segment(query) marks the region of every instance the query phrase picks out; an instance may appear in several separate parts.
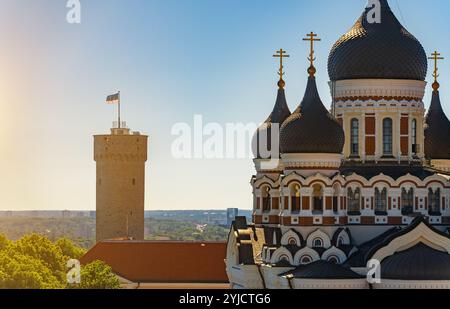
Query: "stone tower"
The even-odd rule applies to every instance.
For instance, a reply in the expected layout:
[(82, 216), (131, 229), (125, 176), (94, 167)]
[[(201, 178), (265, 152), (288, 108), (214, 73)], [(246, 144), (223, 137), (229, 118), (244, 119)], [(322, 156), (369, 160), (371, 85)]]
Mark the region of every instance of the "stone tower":
[(132, 132), (127, 128), (113, 128), (110, 135), (94, 135), (94, 159), (96, 163), (96, 238), (97, 242), (110, 239), (125, 238), (140, 240), (144, 240), (144, 210), (145, 176), (145, 164), (147, 160), (147, 146), (148, 136), (142, 135), (138, 132)]

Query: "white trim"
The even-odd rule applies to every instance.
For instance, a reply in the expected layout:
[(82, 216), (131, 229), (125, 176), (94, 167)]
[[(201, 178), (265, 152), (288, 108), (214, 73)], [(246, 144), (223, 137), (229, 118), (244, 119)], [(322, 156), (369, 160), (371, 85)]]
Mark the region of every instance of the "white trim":
[(284, 256), (288, 257), (289, 263), (292, 265), (294, 265), (294, 261), (291, 252), (284, 247), (280, 247), (272, 254), (271, 261), (272, 264), (276, 264), (282, 260), (280, 259)]
[(281, 245), (285, 246), (290, 245), (289, 242), (290, 239), (294, 238), (296, 242), (296, 245), (300, 247), (302, 244), (300, 238), (298, 234), (292, 230), (289, 230), (285, 233), (284, 233), (281, 239)]
[(450, 240), (449, 238), (436, 233), (432, 230), (425, 224), (422, 222), (413, 230), (406, 234), (392, 240), (388, 245), (380, 249), (375, 253), (371, 259), (377, 260), (381, 262), (386, 258), (393, 255), (397, 252), (406, 250), (412, 247), (421, 242), (436, 249), (450, 254)]
[(335, 256), (339, 259), (338, 263), (340, 264), (344, 263), (347, 259), (347, 257), (345, 253), (341, 250), (335, 247), (332, 247), (330, 248), (322, 254), (322, 258), (321, 259), (325, 261), (329, 261), (328, 260), (331, 256)]

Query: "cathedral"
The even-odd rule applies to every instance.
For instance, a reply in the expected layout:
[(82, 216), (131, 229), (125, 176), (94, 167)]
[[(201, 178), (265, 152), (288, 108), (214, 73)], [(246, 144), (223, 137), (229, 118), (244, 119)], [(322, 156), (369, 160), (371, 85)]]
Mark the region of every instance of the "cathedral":
[[(373, 7), (368, 7), (352, 28), (333, 45), (328, 60), (329, 83), (332, 97), (331, 110), (327, 109), (321, 100), (316, 84), (314, 45), (320, 38), (311, 32), (306, 40), (311, 42), (310, 63), (304, 97), (297, 109), (291, 112), (286, 101), (282, 61), (287, 55), (282, 49), (276, 53), (281, 63), (277, 97), (272, 113), (255, 134), (259, 143), (279, 148), (279, 156), (272, 165), (267, 164), (270, 159), (257, 151), (254, 159), (256, 174), (250, 179), (253, 192), (253, 224), (238, 216), (232, 224), (227, 246), (226, 267), (231, 286), (236, 289), (369, 289), (450, 288), (450, 123), (441, 105), (438, 78), (438, 60), (443, 59), (437, 51), (429, 58), (418, 40), (403, 27), (391, 10), (387, 0), (379, 0), (381, 22), (370, 22)], [(426, 80), (429, 59), (433, 60), (434, 69), (431, 104), (423, 102), (425, 92), (428, 88)], [(273, 131), (278, 128), (279, 143), (275, 143)]]

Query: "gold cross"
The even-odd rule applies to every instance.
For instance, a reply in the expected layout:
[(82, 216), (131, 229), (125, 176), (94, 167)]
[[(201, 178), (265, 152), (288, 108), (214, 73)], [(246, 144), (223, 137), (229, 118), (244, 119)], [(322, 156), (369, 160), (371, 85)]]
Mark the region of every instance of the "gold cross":
[(314, 62), (316, 59), (314, 56), (315, 51), (314, 50), (314, 42), (322, 41), (321, 40), (321, 39), (316, 37), (319, 36), (313, 32), (312, 32), (308, 34), (307, 33), (307, 38), (303, 38), (303, 41), (310, 41), (310, 54), (308, 60), (310, 61), (311, 67), (314, 67)]
[(280, 68), (278, 73), (280, 77), (280, 81), (281, 79), (282, 81), (284, 74), (283, 58), (289, 58), (290, 56), (291, 55), (287, 55), (285, 50), (281, 49), (278, 51), (276, 51), (276, 54), (272, 56), (276, 58), (280, 58)]
[(430, 55), (432, 55), (432, 57), (430, 57), (427, 59), (434, 60), (434, 64), (435, 66), (433, 76), (435, 78), (435, 82), (437, 82), (437, 78), (439, 77), (438, 70), (438, 60), (444, 60), (444, 57), (439, 57), (442, 55), (436, 51)]

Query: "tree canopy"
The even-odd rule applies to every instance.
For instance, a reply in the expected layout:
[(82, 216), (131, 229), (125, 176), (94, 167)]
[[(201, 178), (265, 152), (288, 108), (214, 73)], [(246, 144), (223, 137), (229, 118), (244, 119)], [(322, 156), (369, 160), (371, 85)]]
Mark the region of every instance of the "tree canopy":
[(9, 240), (3, 235), (0, 234), (0, 288), (7, 289), (58, 289), (69, 288), (92, 289), (108, 289), (120, 287), (119, 281), (113, 273), (111, 268), (103, 262), (97, 261), (81, 267), (81, 283), (73, 285), (67, 284), (67, 262), (72, 259), (79, 259), (85, 252), (85, 250), (74, 245), (72, 241), (63, 238), (53, 242), (44, 236), (36, 234), (27, 235), (14, 242)]

